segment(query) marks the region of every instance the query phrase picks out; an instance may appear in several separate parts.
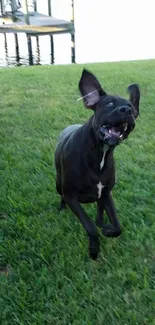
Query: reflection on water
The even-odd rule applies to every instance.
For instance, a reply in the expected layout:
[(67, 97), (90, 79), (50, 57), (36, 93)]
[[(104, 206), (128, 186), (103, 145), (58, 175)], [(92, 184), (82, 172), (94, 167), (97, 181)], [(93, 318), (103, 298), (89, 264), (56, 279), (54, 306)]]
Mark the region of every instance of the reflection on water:
[[(28, 66), (30, 62), (29, 61), (27, 39), (26, 35), (21, 33), (16, 34), (10, 33), (5, 34), (0, 34), (0, 67), (5, 67), (22, 66), (20, 65)], [(39, 36), (35, 37), (31, 37), (32, 46), (33, 64), (36, 65), (42, 65), (49, 64), (53, 63), (53, 59), (51, 56), (51, 51), (52, 47), (51, 42), (53, 42), (52, 38), (49, 36)], [(53, 37), (54, 41), (54, 63), (59, 64), (67, 64), (71, 62), (71, 44), (70, 35), (57, 35)]]

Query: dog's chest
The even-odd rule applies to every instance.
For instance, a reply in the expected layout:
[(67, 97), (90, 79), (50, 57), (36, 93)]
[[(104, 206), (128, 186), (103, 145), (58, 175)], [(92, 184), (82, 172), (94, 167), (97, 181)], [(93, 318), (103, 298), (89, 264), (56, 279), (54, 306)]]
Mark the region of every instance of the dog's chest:
[(85, 165), (82, 171), (82, 173), (83, 177), (78, 177), (78, 182), (80, 179), (80, 189), (78, 192), (78, 199), (80, 203), (87, 203), (94, 202), (101, 198), (104, 190), (108, 189), (108, 190), (112, 188), (111, 178), (113, 177), (113, 160), (110, 154), (107, 152), (109, 148), (110, 147), (106, 146), (103, 148), (103, 152), (100, 156), (99, 160), (93, 159), (93, 155), (89, 157), (89, 164)]
[(100, 198), (102, 194), (102, 190), (105, 186), (101, 183), (101, 181), (97, 184), (98, 194), (98, 198)]
[(100, 170), (102, 170), (103, 166), (104, 168), (105, 158), (106, 154), (109, 148), (109, 146), (105, 144), (103, 148), (103, 153), (102, 158), (100, 162)]
[[(109, 147), (108, 145), (104, 145), (102, 158), (100, 164), (100, 170), (102, 170), (103, 166), (104, 168), (105, 158), (106, 154), (109, 148)], [(102, 191), (105, 186), (100, 180), (99, 183), (97, 185), (98, 194), (98, 198), (100, 198), (102, 194)]]

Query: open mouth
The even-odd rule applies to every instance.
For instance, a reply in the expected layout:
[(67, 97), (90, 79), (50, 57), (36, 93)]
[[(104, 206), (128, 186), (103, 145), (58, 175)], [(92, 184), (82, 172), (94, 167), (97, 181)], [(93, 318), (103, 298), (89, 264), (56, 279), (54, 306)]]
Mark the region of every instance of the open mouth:
[(124, 123), (118, 126), (109, 127), (107, 126), (102, 126), (100, 129), (101, 136), (101, 140), (108, 142), (114, 142), (118, 143), (123, 139), (128, 128), (128, 124), (126, 123)]

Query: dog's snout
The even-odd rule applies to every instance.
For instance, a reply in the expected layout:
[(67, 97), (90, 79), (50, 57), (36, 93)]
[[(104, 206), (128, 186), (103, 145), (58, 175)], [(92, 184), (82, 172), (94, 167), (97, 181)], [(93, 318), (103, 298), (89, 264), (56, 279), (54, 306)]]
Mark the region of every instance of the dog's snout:
[(120, 106), (122, 107), (118, 107), (120, 108), (118, 109), (121, 114), (126, 114), (131, 115), (132, 111), (130, 106)]

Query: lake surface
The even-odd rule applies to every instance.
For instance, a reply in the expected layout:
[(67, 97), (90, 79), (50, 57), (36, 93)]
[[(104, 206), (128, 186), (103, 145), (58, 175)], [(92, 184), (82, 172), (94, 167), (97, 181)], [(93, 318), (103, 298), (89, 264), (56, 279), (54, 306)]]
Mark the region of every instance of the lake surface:
[[(154, 33), (155, 29), (154, 8), (154, 0), (148, 0), (147, 4), (139, 0), (130, 0), (127, 6), (127, 1), (121, 0), (109, 0), (106, 2), (102, 0), (91, 1), (89, 0), (75, 0), (75, 18), (76, 40), (76, 63), (93, 62), (117, 61), (155, 58)], [(55, 64), (66, 64), (71, 63), (71, 44), (70, 35), (55, 35), (54, 40)], [(7, 50), (4, 45), (4, 35), (0, 33), (0, 67), (8, 66), (10, 67), (16, 65), (15, 43), (13, 34), (7, 34)], [(39, 54), (36, 45), (36, 38), (32, 37), (34, 64), (50, 64), (51, 60), (50, 51), (50, 36), (39, 36)], [(52, 2), (52, 13), (54, 17), (70, 20), (71, 12), (70, 0), (57, 0)], [(25, 34), (18, 34), (20, 59), (19, 62), (22, 65), (28, 65), (27, 40)], [(47, 0), (38, 0), (37, 8), (39, 12), (47, 14)]]

